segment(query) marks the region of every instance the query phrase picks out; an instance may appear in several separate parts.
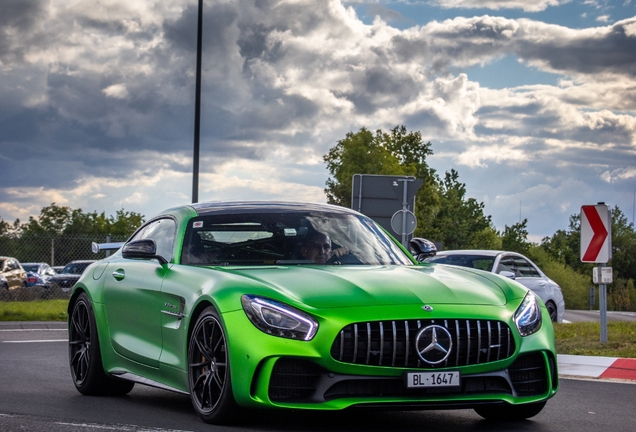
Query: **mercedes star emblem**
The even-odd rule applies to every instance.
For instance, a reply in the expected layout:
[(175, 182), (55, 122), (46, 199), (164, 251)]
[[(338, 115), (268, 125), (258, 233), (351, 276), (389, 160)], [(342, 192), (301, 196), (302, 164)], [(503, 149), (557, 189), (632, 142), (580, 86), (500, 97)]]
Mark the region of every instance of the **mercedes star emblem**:
[(446, 328), (439, 325), (430, 325), (420, 330), (416, 337), (416, 350), (419, 357), (425, 362), (432, 365), (440, 363), (446, 360), (450, 354), (452, 347), (452, 337), (450, 333)]

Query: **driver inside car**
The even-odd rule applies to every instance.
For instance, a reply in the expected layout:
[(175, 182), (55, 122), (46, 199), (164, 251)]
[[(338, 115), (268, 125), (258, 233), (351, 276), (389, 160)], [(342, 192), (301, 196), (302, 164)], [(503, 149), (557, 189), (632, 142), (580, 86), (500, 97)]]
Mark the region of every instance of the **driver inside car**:
[(332, 249), (332, 243), (329, 236), (316, 230), (312, 230), (306, 235), (303, 243), (300, 248), (300, 254), (306, 259), (321, 264), (327, 263), (331, 259), (337, 259), (349, 253), (349, 250), (345, 247), (339, 247), (333, 250)]

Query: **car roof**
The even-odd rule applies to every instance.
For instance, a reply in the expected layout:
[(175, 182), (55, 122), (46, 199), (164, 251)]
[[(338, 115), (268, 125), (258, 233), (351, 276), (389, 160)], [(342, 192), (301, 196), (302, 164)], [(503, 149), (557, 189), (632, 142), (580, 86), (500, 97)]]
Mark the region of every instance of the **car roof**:
[(215, 214), (256, 213), (271, 212), (290, 212), (294, 211), (317, 212), (333, 212), (345, 214), (352, 214), (359, 215), (359, 213), (345, 207), (334, 205), (321, 203), (299, 202), (271, 201), (219, 201), (213, 202), (196, 203), (189, 205), (196, 211), (199, 216)]
[(512, 253), (514, 252), (509, 252), (497, 250), (448, 250), (446, 251), (438, 251), (436, 255), (477, 255), (492, 256), (496, 256), (503, 253)]

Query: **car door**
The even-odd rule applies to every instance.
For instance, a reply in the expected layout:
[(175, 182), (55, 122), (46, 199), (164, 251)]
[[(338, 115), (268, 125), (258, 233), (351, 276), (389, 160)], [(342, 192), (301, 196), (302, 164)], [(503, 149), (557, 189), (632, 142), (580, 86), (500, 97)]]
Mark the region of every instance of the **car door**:
[(9, 258), (7, 262), (6, 270), (7, 268), (6, 276), (9, 283), (9, 288), (14, 289), (19, 288), (23, 286), (27, 276), (19, 264), (15, 259)]
[(546, 301), (546, 288), (545, 281), (543, 280), (539, 271), (533, 263), (525, 257), (518, 255), (507, 255), (502, 258), (501, 262), (512, 269), (516, 276), (515, 280), (534, 292), (544, 301)]
[(160, 218), (152, 221), (137, 232), (131, 240), (152, 239), (157, 245), (157, 254), (163, 256), (169, 263), (162, 266), (157, 259), (126, 259), (122, 257), (109, 263), (107, 270), (104, 294), (105, 310), (114, 350), (123, 356), (146, 365), (158, 367), (162, 346), (161, 317), (161, 288), (163, 280), (171, 265), (176, 224), (172, 218)]

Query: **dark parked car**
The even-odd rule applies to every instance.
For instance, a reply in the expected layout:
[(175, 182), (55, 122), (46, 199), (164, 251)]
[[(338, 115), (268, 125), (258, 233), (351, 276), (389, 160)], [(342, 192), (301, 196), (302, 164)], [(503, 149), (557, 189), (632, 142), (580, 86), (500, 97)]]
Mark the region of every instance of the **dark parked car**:
[(63, 292), (68, 292), (79, 279), (86, 268), (96, 260), (75, 260), (77, 261), (72, 261), (66, 265), (60, 273), (52, 276), (49, 281), (51, 285), (56, 285), (60, 287)]
[(49, 289), (50, 285), (49, 281), (52, 275), (53, 276), (57, 274), (49, 265), (49, 264), (41, 262), (39, 263), (22, 263), (22, 267), (27, 273), (27, 286), (37, 286)]
[(27, 286), (27, 278), (26, 273), (20, 264), (18, 260), (12, 257), (0, 256), (0, 288), (11, 290)]

